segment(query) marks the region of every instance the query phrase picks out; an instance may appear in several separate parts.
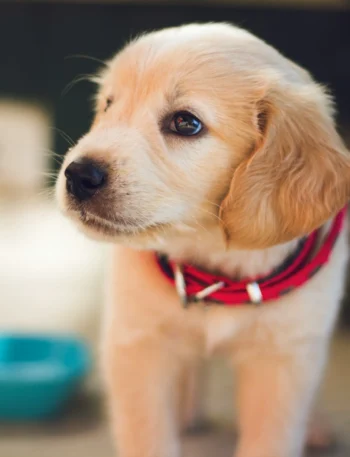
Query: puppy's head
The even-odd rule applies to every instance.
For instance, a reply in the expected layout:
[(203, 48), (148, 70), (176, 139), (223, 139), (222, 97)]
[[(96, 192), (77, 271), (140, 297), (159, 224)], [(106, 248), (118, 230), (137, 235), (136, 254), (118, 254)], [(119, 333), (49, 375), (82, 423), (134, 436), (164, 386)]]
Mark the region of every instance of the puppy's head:
[(260, 248), (277, 244), (308, 233), (331, 217), (348, 201), (350, 194), (350, 176), (349, 157), (333, 126), (331, 104), (321, 88), (314, 83), (308, 74), (265, 43), (243, 30), (227, 25), (210, 24), (168, 29), (143, 36), (130, 44), (115, 57), (100, 76), (100, 87), (97, 99), (96, 116), (91, 129), (67, 155), (58, 180), (57, 191), (60, 205), (87, 233), (118, 241), (130, 240), (148, 247), (160, 232), (163, 236), (185, 227), (209, 229), (219, 224), (228, 242), (238, 247)]

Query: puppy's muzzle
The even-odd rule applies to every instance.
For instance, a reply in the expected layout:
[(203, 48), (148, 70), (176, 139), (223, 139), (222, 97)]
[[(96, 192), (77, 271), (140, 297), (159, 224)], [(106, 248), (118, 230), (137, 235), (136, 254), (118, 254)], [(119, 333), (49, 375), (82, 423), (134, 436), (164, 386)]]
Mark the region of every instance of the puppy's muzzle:
[(107, 178), (107, 174), (106, 170), (102, 168), (102, 166), (89, 159), (84, 158), (79, 160), (71, 162), (67, 167), (64, 172), (66, 179), (66, 189), (69, 194), (79, 201), (88, 200), (99, 190), (105, 185)]

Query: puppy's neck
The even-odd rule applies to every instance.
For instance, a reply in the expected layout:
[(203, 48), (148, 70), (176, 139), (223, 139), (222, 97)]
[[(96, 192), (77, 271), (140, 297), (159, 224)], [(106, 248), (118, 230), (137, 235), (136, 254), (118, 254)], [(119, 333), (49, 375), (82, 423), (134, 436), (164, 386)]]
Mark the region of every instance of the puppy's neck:
[(253, 278), (259, 276), (268, 274), (282, 263), (297, 247), (298, 240), (294, 240), (285, 244), (259, 250), (249, 250), (227, 249), (220, 229), (217, 228), (209, 231), (201, 230), (194, 233), (185, 233), (172, 237), (171, 241), (164, 242), (160, 239), (160, 251), (165, 254), (171, 259), (180, 263), (192, 263), (199, 267), (211, 272), (223, 275), (232, 278), (240, 279), (246, 277)]

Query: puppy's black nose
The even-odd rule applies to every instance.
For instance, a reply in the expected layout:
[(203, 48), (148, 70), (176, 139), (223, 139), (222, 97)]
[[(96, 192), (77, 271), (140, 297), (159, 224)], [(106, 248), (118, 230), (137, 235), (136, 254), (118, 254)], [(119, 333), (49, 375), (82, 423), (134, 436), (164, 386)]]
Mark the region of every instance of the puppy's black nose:
[(105, 183), (106, 179), (106, 172), (97, 164), (89, 159), (80, 159), (69, 164), (65, 170), (66, 182), (66, 187), (68, 192), (80, 201), (88, 199), (94, 195)]

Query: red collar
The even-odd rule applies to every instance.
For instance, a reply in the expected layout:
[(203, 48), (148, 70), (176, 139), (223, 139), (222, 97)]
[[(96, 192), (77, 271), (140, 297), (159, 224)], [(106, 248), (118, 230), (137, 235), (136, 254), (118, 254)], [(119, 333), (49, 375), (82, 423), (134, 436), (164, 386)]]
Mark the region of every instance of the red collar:
[(342, 229), (346, 212), (345, 207), (334, 219), (331, 227), (316, 255), (314, 255), (321, 233), (321, 228), (315, 231), (302, 241), (296, 252), (271, 274), (267, 276), (252, 280), (246, 279), (239, 281), (235, 281), (228, 278), (203, 271), (192, 265), (178, 265), (163, 256), (157, 255), (157, 260), (162, 272), (171, 283), (175, 286), (184, 305), (193, 302), (205, 300), (205, 301), (230, 306), (235, 306), (252, 303), (257, 304), (267, 301), (275, 300), (306, 283), (328, 262), (336, 241)]

